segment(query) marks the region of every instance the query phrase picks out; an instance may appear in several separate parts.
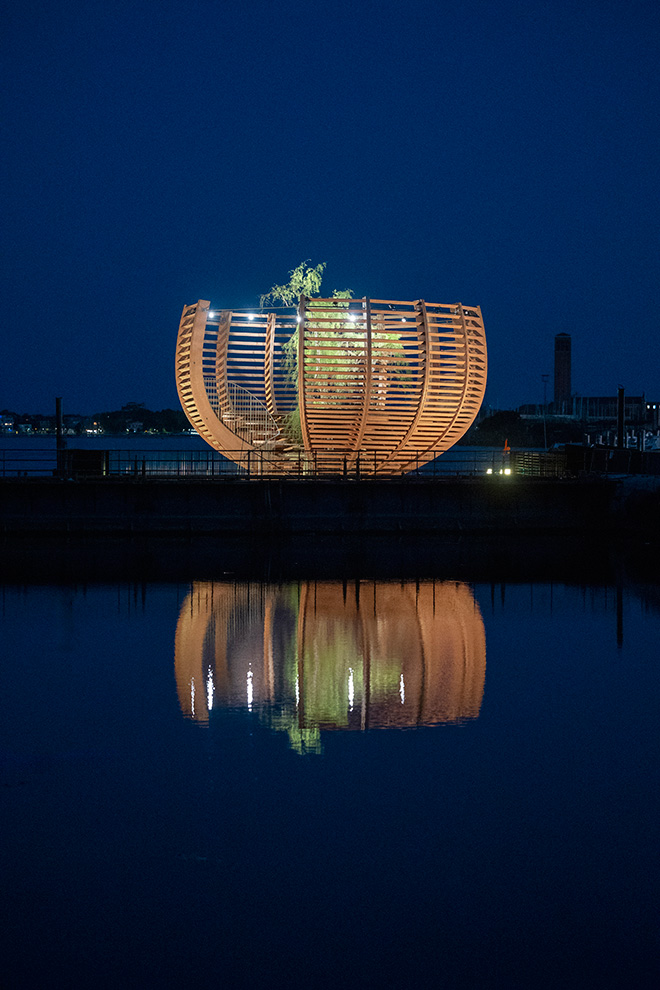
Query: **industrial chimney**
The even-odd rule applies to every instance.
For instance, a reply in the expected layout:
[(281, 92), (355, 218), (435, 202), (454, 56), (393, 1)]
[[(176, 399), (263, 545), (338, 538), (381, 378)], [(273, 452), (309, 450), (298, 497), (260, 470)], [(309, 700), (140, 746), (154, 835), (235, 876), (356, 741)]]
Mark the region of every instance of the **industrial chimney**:
[(571, 336), (566, 333), (560, 333), (555, 336), (554, 367), (554, 413), (570, 413), (571, 391)]

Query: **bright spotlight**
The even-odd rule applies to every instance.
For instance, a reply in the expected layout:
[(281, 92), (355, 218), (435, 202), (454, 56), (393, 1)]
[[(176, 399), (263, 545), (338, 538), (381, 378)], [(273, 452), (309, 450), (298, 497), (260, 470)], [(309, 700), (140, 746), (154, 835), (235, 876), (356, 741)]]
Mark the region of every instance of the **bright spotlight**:
[(255, 318), (254, 314), (248, 314), (248, 319), (249, 321), (253, 321)]
[(511, 475), (511, 469), (509, 468), (505, 468), (504, 470), (504, 474), (507, 475)]
[(208, 314), (208, 318), (210, 319), (214, 319), (215, 317), (215, 313), (214, 311), (210, 311)]
[(493, 470), (492, 468), (488, 468), (486, 471), (487, 476), (488, 475), (492, 475), (493, 474)]

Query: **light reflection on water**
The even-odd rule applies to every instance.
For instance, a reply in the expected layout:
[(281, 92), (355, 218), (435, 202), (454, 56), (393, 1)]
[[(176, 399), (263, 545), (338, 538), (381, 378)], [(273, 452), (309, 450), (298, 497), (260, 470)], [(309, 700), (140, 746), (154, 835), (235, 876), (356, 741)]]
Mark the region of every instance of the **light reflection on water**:
[(518, 988), (657, 987), (648, 972), (658, 959), (658, 734), (660, 595), (658, 584), (617, 573), (601, 582), (573, 582), (307, 581), (285, 583), (228, 581), (216, 563), (217, 582), (13, 585), (0, 589), (0, 799), (4, 827), (0, 853), (4, 898), (3, 986), (228, 986), (235, 990), (297, 981), (314, 988), (345, 982), (362, 986)]
[(214, 707), (257, 710), (262, 723), (287, 733), (293, 748), (300, 752), (321, 752), (321, 730), (363, 730), (373, 728), (407, 728), (477, 718), (484, 691), (486, 652), (484, 624), (470, 587), (464, 583), (423, 581), (358, 581), (350, 582), (306, 582), (284, 585), (249, 583), (195, 582), (181, 607), (175, 636), (175, 673), (180, 706), (185, 716), (207, 726)]

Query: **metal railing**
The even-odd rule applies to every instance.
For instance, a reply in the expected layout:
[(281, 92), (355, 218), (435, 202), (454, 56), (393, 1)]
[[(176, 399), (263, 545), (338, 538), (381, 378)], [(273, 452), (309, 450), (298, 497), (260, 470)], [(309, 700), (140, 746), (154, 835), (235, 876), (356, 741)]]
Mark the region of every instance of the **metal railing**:
[(364, 480), (405, 476), (425, 479), (507, 474), (524, 475), (532, 477), (563, 477), (566, 473), (566, 458), (563, 452), (518, 451), (504, 452), (498, 450), (455, 447), (430, 462), (426, 451), (408, 452), (400, 462), (371, 451), (361, 452), (245, 450), (224, 455), (211, 449), (191, 450), (118, 449), (96, 450), (69, 448), (58, 453), (54, 448), (8, 448), (0, 450), (0, 477), (5, 479), (21, 477), (102, 478), (240, 479), (281, 478), (306, 479), (337, 478)]

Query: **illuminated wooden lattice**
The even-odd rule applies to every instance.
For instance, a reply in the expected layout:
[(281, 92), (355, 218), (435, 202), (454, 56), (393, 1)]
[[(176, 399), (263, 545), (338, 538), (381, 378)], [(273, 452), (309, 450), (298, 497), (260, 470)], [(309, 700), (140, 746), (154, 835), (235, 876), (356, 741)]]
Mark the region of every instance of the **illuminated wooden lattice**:
[[(181, 404), (194, 428), (214, 448), (242, 465), (252, 450), (260, 454), (252, 463), (266, 473), (299, 469), (301, 457), (330, 472), (353, 467), (359, 459), (375, 473), (401, 473), (434, 459), (461, 438), (477, 415), (484, 396), (487, 370), (486, 340), (479, 306), (367, 299), (302, 299), (298, 308), (266, 312), (213, 311), (205, 300), (184, 308), (177, 341), (176, 378)], [(291, 433), (291, 414), (299, 408), (302, 441)]]

